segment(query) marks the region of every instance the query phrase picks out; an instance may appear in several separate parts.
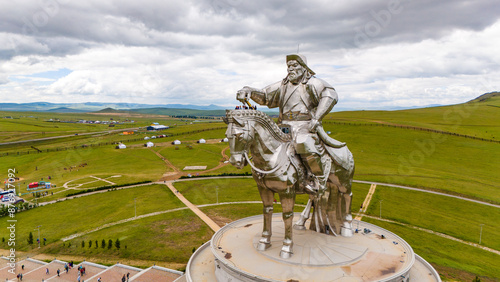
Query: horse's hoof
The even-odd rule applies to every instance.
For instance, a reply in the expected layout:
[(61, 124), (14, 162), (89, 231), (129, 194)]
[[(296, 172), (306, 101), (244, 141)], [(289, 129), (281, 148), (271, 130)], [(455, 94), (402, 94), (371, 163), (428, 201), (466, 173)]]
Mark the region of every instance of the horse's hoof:
[(263, 251), (264, 251), (271, 247), (271, 243), (265, 243), (259, 242), (256, 248), (258, 249), (256, 250)]
[(280, 257), (283, 259), (287, 259), (291, 258), (293, 253), (291, 252), (287, 252), (282, 250), (280, 253)]
[(303, 225), (297, 224), (294, 224), (293, 227), (295, 230), (304, 230), (307, 228)]

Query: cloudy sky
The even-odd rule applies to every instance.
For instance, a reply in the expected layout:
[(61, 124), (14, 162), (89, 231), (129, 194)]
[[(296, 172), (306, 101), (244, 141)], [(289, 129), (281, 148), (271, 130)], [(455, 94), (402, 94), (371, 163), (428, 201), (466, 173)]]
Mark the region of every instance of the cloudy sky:
[(245, 85), (263, 87), (283, 78), (286, 74), (285, 55), (299, 51), (307, 57), (309, 66), (322, 78), (335, 87), (339, 95), (339, 108), (404, 107), (465, 102), (487, 92), (500, 90), (500, 5), (490, 0), (371, 0), (312, 0), (306, 1), (272, 0), (157, 0), (130, 1), (96, 0), (77, 1), (61, 0), (18, 0), (2, 2), (0, 12), (0, 102), (109, 102), (159, 104), (235, 105), (235, 92)]

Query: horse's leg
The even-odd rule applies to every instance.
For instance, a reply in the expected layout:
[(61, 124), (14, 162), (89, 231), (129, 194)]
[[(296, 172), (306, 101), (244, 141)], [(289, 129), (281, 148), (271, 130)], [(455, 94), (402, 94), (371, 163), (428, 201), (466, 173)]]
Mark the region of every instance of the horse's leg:
[(300, 219), (295, 223), (293, 227), (298, 230), (303, 230), (306, 228), (305, 225), (310, 216), (313, 200), (314, 196), (313, 195), (309, 195), (309, 199), (306, 205), (306, 206), (301, 214)]
[(293, 253), (293, 212), (295, 201), (295, 191), (293, 186), (289, 186), (285, 191), (279, 193), (281, 203), (283, 212), (283, 219), (285, 227), (285, 236), (283, 241), (283, 245), (280, 253), (280, 257), (286, 259), (291, 257)]
[(274, 199), (274, 193), (270, 190), (260, 185), (258, 185), (259, 192), (263, 203), (263, 218), (264, 220), (262, 236), (257, 246), (257, 250), (263, 251), (267, 249), (271, 246), (272, 224), (273, 205)]
[(343, 205), (344, 209), (342, 212), (342, 217), (343, 223), (341, 232), (342, 236), (349, 237), (353, 236), (352, 223), (353, 218), (351, 213), (352, 193), (351, 187), (352, 185), (352, 179), (353, 173), (346, 171), (344, 175), (346, 177), (341, 180), (342, 185), (339, 187), (342, 194)]

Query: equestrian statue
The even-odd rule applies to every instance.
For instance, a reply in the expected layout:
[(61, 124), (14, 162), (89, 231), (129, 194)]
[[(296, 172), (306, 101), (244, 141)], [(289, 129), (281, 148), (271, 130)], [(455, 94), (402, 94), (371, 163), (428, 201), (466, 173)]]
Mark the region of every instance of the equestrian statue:
[[(274, 194), (278, 194), (281, 202), (285, 227), (285, 236), (280, 254), (281, 258), (290, 258), (293, 253), (293, 229), (304, 229), (313, 209), (310, 229), (322, 233), (333, 235), (352, 236), (352, 224), (351, 205), (352, 197), (351, 188), (354, 171), (354, 161), (351, 153), (345, 144), (329, 137), (322, 128), (322, 120), (331, 110), (338, 100), (335, 89), (324, 81), (314, 76), (314, 72), (308, 67), (305, 56), (296, 54), (286, 56), (288, 74), (283, 80), (270, 85), (262, 89), (258, 89), (246, 86), (237, 92), (237, 100), (249, 105), (233, 110), (227, 110), (225, 120), (228, 126), (226, 133), (229, 143), (231, 154), (230, 163), (239, 169), (251, 164), (253, 177), (257, 184), (263, 204), (264, 222), (262, 236), (257, 246), (258, 250), (263, 251), (270, 247), (272, 232), (271, 228), (273, 208)], [(293, 225), (293, 212), (296, 194), (309, 193), (309, 200), (299, 220)], [(278, 124), (264, 113), (257, 110), (249, 103), (249, 99), (271, 108), (279, 107)]]

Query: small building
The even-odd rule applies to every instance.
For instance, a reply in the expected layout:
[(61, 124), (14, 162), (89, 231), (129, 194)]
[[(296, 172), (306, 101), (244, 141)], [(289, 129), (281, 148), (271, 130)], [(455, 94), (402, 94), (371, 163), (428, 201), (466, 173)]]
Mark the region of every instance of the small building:
[(147, 136), (143, 138), (145, 139), (143, 140), (149, 140), (151, 138)]
[(229, 141), (227, 137), (226, 137), (220, 140), (222, 141), (219, 142), (228, 142)]
[(198, 140), (197, 143), (204, 144), (206, 143), (206, 140), (202, 138), (203, 139)]
[(126, 147), (126, 145), (121, 143), (117, 145), (116, 148), (117, 149), (125, 149)]
[(180, 145), (181, 143), (181, 141), (177, 140), (174, 141), (170, 144), (175, 145)]
[(165, 130), (169, 128), (169, 126), (161, 125), (151, 125), (146, 128), (149, 131), (156, 131)]
[(147, 142), (145, 145), (145, 147), (149, 147), (147, 148), (152, 147), (154, 146), (154, 143), (152, 142)]

